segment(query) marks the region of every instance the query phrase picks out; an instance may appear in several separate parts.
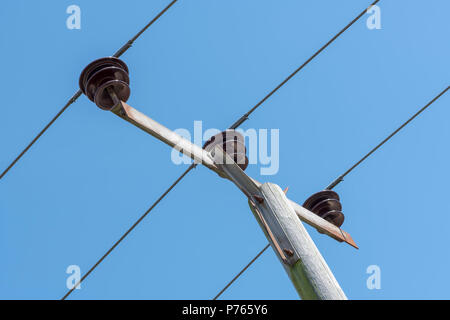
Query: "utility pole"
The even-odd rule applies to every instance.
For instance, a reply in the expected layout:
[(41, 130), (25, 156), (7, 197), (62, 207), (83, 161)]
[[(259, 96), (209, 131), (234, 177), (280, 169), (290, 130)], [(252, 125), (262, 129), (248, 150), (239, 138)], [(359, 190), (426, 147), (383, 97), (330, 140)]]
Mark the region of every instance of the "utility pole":
[(285, 194), (277, 184), (265, 183), (259, 186), (250, 178), (244, 172), (233, 160), (230, 156), (217, 145), (213, 155), (216, 163), (227, 175), (247, 196), (249, 200), (249, 205), (260, 226), (286, 271), (298, 293), (302, 299), (339, 300), (346, 299), (345, 295), (328, 266), (292, 207)]
[[(288, 199), (279, 186), (271, 183), (262, 184), (244, 173), (247, 164), (236, 160), (245, 158), (245, 147), (239, 146), (244, 141), (232, 140), (219, 141), (209, 140), (203, 148), (194, 144), (125, 103), (128, 99), (130, 93), (129, 88), (128, 68), (124, 62), (116, 58), (103, 58), (93, 62), (85, 68), (80, 78), (80, 86), (82, 91), (101, 108), (110, 111), (125, 120), (193, 159), (196, 163), (200, 163), (215, 172), (221, 177), (232, 181), (245, 195), (248, 199), (250, 208), (300, 296), (304, 299), (321, 299), (338, 300), (347, 299), (331, 271), (300, 220), (304, 221), (314, 227), (321, 233), (325, 234), (338, 241), (357, 247), (350, 235), (335, 225), (293, 201)], [(227, 131), (219, 135), (226, 135)]]
[[(261, 226), (273, 248), (277, 248), (276, 253), (297, 291), (302, 299), (339, 300), (347, 299), (344, 293), (327, 264), (300, 220), (297, 217), (284, 193), (278, 185), (270, 183), (264, 183), (260, 189), (261, 194), (264, 201), (260, 204), (251, 207), (254, 214)], [(284, 242), (285, 246), (280, 248)]]

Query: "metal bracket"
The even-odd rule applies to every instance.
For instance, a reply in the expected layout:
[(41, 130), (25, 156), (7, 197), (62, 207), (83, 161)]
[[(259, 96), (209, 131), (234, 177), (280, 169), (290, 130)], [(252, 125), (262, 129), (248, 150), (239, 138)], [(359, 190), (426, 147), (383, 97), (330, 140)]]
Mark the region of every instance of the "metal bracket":
[(108, 87), (106, 90), (108, 91), (108, 93), (113, 101), (114, 103), (114, 105), (110, 112), (112, 112), (122, 117), (126, 117), (128, 116), (122, 102), (117, 96), (112, 87)]
[(294, 247), (290, 242), (282, 226), (270, 213), (271, 209), (266, 200), (258, 185), (250, 178), (244, 172), (220, 146), (216, 146), (211, 154), (217, 166), (224, 171), (228, 178), (238, 186), (248, 198), (250, 207), (262, 228), (266, 234), (274, 249), (278, 254), (282, 262), (292, 267), (300, 258)]
[[(292, 245), (289, 241), (285, 234), (280, 233), (281, 226), (277, 223), (269, 225), (267, 221), (262, 212), (267, 212), (266, 210), (262, 210), (253, 202), (249, 198), (249, 206), (259, 223), (274, 249), (278, 254), (283, 263), (287, 265), (292, 266), (300, 259), (298, 253), (294, 249)], [(277, 232), (273, 233), (274, 228)]]

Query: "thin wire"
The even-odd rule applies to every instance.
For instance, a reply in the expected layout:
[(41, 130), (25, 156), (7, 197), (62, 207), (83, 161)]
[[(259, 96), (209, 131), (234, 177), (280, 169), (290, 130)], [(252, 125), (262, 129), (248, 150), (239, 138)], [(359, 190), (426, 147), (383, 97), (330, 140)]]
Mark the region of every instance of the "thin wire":
[(114, 54), (114, 57), (119, 57), (128, 50), (139, 37), (155, 22), (171, 7), (179, 0), (174, 0), (170, 3), (157, 15), (143, 28), (132, 38), (121, 48)]
[(326, 189), (330, 190), (332, 189), (341, 182), (342, 182), (344, 177), (352, 171), (370, 156), (384, 144), (388, 141), (401, 130), (430, 106), (443, 95), (448, 91), (450, 87), (447, 87), (429, 102), (394, 131), (381, 142), (358, 161), (345, 172), (341, 175), (329, 185)]
[(3, 172), (0, 176), (0, 181), (6, 174), (20, 159), (33, 145), (46, 131), (59, 117), (63, 112), (81, 96), (82, 92), (81, 90), (78, 90), (69, 100), (66, 104), (54, 117), (38, 134), (27, 146), (14, 160)]
[[(2, 173), (0, 176), (0, 181), (8, 172), (22, 157), (59, 117), (66, 111), (68, 107), (74, 103), (82, 94), (82, 90), (78, 90), (68, 101), (64, 106), (53, 118), (23, 150), (12, 162)], [(156, 21), (178, 0), (174, 0), (167, 6), (155, 17), (142, 29), (113, 55), (115, 57), (119, 57), (128, 50), (139, 37)]]
[[(359, 15), (348, 24), (316, 52), (298, 68), (292, 73), (282, 82), (259, 102), (239, 119), (229, 128), (234, 129), (236, 128), (249, 119), (249, 115), (252, 113), (262, 104), (301, 70), (308, 64), (326, 48), (332, 43), (350, 27), (362, 17), (367, 11), (365, 8)], [(232, 283), (236, 281), (239, 277), (241, 275), (259, 258), (270, 245), (269, 244), (257, 254), (255, 258), (251, 260), (249, 264), (248, 264), (230, 281), (227, 284), (213, 300), (217, 299), (224, 291), (230, 287)], [(381, 0), (376, 0), (367, 8), (369, 8), (377, 4)]]
[[(293, 77), (307, 65), (317, 56), (332, 43), (350, 27), (357, 21), (366, 13), (367, 9), (365, 9), (354, 19), (348, 24), (332, 38), (318, 50), (308, 59), (299, 67), (293, 72), (275, 88), (260, 101), (239, 119), (229, 128), (234, 130), (247, 120), (248, 120), (250, 115), (262, 104), (289, 81)], [(369, 8), (377, 4), (381, 0), (375, 0), (369, 7)]]
[(270, 247), (270, 244), (268, 244), (248, 263), (227, 285), (213, 298), (213, 300), (217, 300), (231, 285), (234, 281), (238, 279), (260, 256)]
[(128, 235), (158, 204), (186, 175), (193, 169), (196, 167), (195, 162), (159, 197), (141, 217), (122, 235), (120, 239), (116, 241), (112, 247), (99, 259), (79, 281), (74, 287), (67, 292), (61, 300), (65, 300), (75, 289), (78, 285), (82, 283), (97, 266), (117, 247)]
[[(366, 159), (386, 142), (389, 140), (397, 133), (420, 114), (424, 111), (449, 90), (450, 86), (449, 86), (440, 93), (411, 117), (379, 144), (368, 153), (343, 174), (336, 179), (333, 183), (329, 185), (326, 189), (330, 190), (334, 188), (337, 184), (344, 180), (343, 178)], [(267, 246), (262, 250), (235, 276), (220, 292), (213, 300), (217, 299), (220, 295), (248, 269), (262, 254), (271, 244), (267, 244)]]

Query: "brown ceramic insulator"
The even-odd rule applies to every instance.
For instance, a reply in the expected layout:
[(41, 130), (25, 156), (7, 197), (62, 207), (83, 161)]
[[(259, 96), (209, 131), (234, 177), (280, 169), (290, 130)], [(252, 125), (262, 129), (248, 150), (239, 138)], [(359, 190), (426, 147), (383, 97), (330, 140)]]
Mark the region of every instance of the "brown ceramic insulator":
[(329, 190), (325, 190), (314, 194), (311, 196), (304, 202), (303, 207), (309, 210), (338, 227), (342, 225), (345, 217), (341, 211), (342, 207), (339, 196), (336, 192)]
[(225, 152), (232, 157), (242, 170), (245, 170), (248, 166), (249, 161), (246, 155), (245, 139), (240, 133), (233, 130), (228, 130), (212, 136), (204, 145), (203, 148), (207, 151), (212, 151), (216, 145), (220, 145)]
[(112, 57), (108, 57), (99, 59), (89, 64), (83, 71), (80, 76), (79, 82), (80, 88), (85, 95), (92, 101), (96, 103), (99, 107), (105, 110), (110, 110), (114, 105), (113, 100), (106, 89), (111, 87), (119, 100), (126, 102), (130, 95), (128, 68), (122, 60)]

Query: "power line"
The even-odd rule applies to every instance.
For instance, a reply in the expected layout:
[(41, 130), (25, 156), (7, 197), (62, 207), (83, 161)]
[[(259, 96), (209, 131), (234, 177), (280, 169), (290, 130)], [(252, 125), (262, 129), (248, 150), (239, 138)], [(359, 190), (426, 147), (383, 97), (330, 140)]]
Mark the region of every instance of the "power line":
[(27, 146), (13, 161), (3, 172), (0, 176), (1, 180), (6, 174), (20, 159), (33, 145), (46, 131), (61, 115), (61, 114), (81, 96), (82, 92), (81, 90), (78, 90), (69, 100), (65, 105), (53, 118), (38, 134)]
[(213, 299), (213, 300), (217, 300), (231, 285), (231, 284), (241, 276), (257, 259), (270, 247), (270, 244), (267, 244), (248, 264), (223, 288)]
[(170, 3), (159, 13), (143, 28), (132, 38), (113, 55), (118, 58), (129, 49), (138, 38), (155, 22), (171, 7), (179, 0), (174, 0)]
[[(447, 87), (435, 97), (427, 104), (412, 116), (398, 128), (380, 143), (362, 158), (351, 167), (343, 174), (338, 177), (334, 182), (329, 185), (326, 189), (330, 190), (332, 189), (343, 180), (343, 178), (365, 160), (385, 143), (388, 141), (396, 134), (414, 119), (424, 111), (443, 95), (448, 91), (450, 87)], [(215, 300), (239, 278), (264, 252), (271, 244), (267, 244), (242, 270), (230, 281), (226, 285), (213, 300)]]
[(117, 247), (126, 237), (156, 206), (191, 170), (196, 167), (195, 162), (158, 198), (140, 218), (122, 235), (120, 239), (116, 241), (112, 247), (98, 260), (80, 280), (74, 287), (67, 292), (61, 300), (65, 300), (74, 290), (78, 285), (82, 283), (97, 266)]
[[(332, 43), (350, 27), (357, 21), (366, 13), (367, 9), (365, 9), (354, 19), (348, 24), (332, 38), (318, 50), (308, 59), (276, 87), (260, 101), (246, 113), (231, 126), (230, 129), (234, 129), (238, 127), (247, 120), (250, 114), (251, 114), (262, 104), (284, 85), (293, 77), (307, 65), (317, 56)], [(376, 5), (380, 0), (375, 0), (369, 7)]]
[[(78, 90), (68, 101), (63, 107), (53, 118), (23, 150), (12, 162), (2, 173), (0, 176), (0, 181), (7, 173), (22, 157), (59, 117), (66, 111), (68, 107), (74, 103), (82, 94), (82, 90)], [(115, 57), (119, 57), (128, 50), (139, 37), (155, 22), (174, 4), (179, 0), (174, 0), (168, 5), (157, 15), (143, 28), (132, 38), (119, 49), (113, 56)]]
[(405, 122), (388, 136), (381, 142), (358, 161), (345, 172), (341, 175), (329, 185), (326, 189), (331, 190), (342, 181), (344, 177), (352, 171), (364, 161), (378, 149), (384, 144), (388, 141), (401, 130), (413, 120), (430, 106), (443, 95), (447, 92), (450, 87), (447, 87), (428, 103), (412, 116)]
[[(362, 17), (367, 11), (365, 8), (361, 13), (342, 29), (332, 38), (324, 45), (318, 50), (298, 68), (292, 73), (282, 82), (259, 102), (231, 126), (232, 130), (236, 128), (246, 121), (251, 113), (252, 113), (263, 103), (287, 82), (308, 64), (326, 48), (332, 43), (350, 27)], [(224, 291), (230, 287), (232, 283), (236, 281), (239, 277), (241, 275), (259, 258), (270, 245), (269, 243), (257, 254), (255, 258), (251, 260), (249, 264), (248, 264), (230, 281), (226, 285), (213, 300), (216, 300)], [(369, 8), (377, 4), (380, 0), (376, 0), (367, 8)]]

